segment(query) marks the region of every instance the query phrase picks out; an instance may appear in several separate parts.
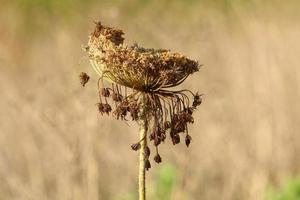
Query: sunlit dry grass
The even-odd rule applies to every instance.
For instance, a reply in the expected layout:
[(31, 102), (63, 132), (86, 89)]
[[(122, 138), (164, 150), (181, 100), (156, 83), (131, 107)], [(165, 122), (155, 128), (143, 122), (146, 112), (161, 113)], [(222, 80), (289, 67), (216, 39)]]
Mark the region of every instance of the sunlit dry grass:
[[(175, 148), (168, 148), (170, 141), (161, 148), (164, 162), (173, 164), (178, 170), (179, 180), (172, 194), (172, 200), (195, 199), (211, 200), (216, 199), (233, 200), (262, 199), (268, 184), (279, 184), (286, 178), (299, 173), (300, 136), (299, 77), (300, 28), (299, 23), (300, 15), (297, 11), (298, 1), (278, 1), (263, 3), (254, 0), (249, 4), (223, 2), (215, 3), (187, 1), (187, 3), (179, 2), (158, 3), (146, 1), (141, 3), (132, 0), (125, 4), (120, 1), (108, 2), (96, 2), (85, 11), (72, 14), (68, 20), (54, 13), (51, 17), (40, 14), (46, 24), (33, 23), (34, 31), (26, 30), (26, 26), (22, 25), (22, 16), (18, 11), (18, 5), (6, 3), (1, 9), (0, 52), (0, 199), (65, 199), (119, 199), (124, 195), (137, 189), (136, 177), (138, 157), (137, 153), (130, 150), (130, 145), (138, 138), (136, 125), (130, 122), (127, 124), (100, 117), (96, 110), (97, 96), (95, 92), (96, 80), (92, 80), (82, 89), (77, 76), (82, 71), (93, 73), (80, 47), (87, 41), (87, 35), (93, 28), (93, 20), (100, 20), (107, 24), (111, 24), (126, 30), (128, 42), (140, 42), (143, 46), (168, 48), (183, 53), (205, 64), (198, 75), (192, 76), (187, 83), (193, 89), (205, 93), (204, 102), (195, 116), (196, 123), (191, 127), (192, 145), (187, 149), (182, 145)], [(154, 164), (148, 175), (149, 187), (153, 186), (159, 166)]]

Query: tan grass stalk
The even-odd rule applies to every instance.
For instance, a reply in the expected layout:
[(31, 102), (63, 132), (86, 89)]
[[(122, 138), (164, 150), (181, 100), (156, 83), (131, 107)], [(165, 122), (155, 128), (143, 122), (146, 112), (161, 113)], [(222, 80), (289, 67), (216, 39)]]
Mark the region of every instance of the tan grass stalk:
[(145, 97), (142, 97), (141, 100), (141, 113), (139, 121), (140, 131), (139, 129), (140, 137), (140, 144), (141, 146), (139, 154), (139, 200), (145, 200), (146, 198), (146, 171), (145, 164), (146, 158), (145, 151), (147, 144), (147, 134), (148, 124), (146, 116), (146, 109), (145, 105), (144, 100)]

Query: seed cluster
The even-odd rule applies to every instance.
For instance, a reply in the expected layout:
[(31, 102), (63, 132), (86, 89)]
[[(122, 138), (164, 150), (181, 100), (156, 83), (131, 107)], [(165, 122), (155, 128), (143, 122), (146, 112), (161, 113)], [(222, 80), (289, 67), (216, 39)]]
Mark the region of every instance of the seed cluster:
[[(143, 105), (146, 110), (146, 118), (149, 123), (148, 136), (142, 140), (150, 140), (155, 147), (156, 151), (154, 157), (155, 162), (160, 163), (162, 159), (158, 152), (158, 146), (166, 140), (168, 134), (174, 146), (181, 142), (181, 133), (185, 134), (185, 143), (188, 147), (192, 139), (188, 132), (188, 124), (195, 122), (192, 115), (195, 110), (202, 102), (201, 95), (187, 90), (172, 91), (170, 88), (180, 85), (188, 76), (199, 70), (200, 65), (196, 62), (178, 53), (173, 53), (168, 50), (145, 49), (136, 45), (128, 46), (124, 44), (123, 31), (121, 30), (104, 26), (98, 21), (94, 32), (90, 35), (88, 44), (85, 49), (89, 55), (90, 61), (95, 71), (99, 74), (98, 87), (99, 98), (98, 109), (102, 115), (112, 113), (115, 118), (119, 120), (127, 120), (131, 119), (138, 122), (141, 112), (141, 95), (144, 100)], [(145, 165), (147, 170), (152, 167), (149, 160), (150, 154), (150, 149), (147, 145), (145, 152), (147, 158)], [(141, 146), (140, 141), (130, 146), (135, 151), (139, 150)], [(104, 85), (104, 80), (111, 83)]]

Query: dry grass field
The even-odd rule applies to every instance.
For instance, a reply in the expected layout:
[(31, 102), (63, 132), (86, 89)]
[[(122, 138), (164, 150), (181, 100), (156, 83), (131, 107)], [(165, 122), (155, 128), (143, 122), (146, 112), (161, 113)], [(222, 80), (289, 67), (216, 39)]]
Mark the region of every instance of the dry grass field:
[[(148, 187), (149, 195), (155, 196), (160, 170), (166, 166), (172, 166), (176, 180), (167, 199), (176, 200), (263, 200), (269, 186), (279, 187), (289, 178), (297, 176), (300, 172), (300, 19), (300, 2), (296, 0), (249, 0), (218, 0), (212, 1), (198, 0), (174, 1), (166, 0), (162, 1), (136, 0), (96, 1), (22, 0), (10, 1), (0, 0), (0, 176), (0, 200), (134, 200), (137, 187), (138, 153), (130, 150), (130, 145), (138, 139), (137, 125), (130, 122), (126, 124), (98, 114), (95, 104), (97, 100), (97, 77), (90, 67), (85, 53), (81, 48), (94, 26), (93, 21), (100, 20), (105, 24), (119, 27), (124, 30), (127, 43), (137, 42), (144, 47), (165, 48), (180, 52), (204, 64), (199, 73), (187, 79), (184, 86), (205, 94), (203, 104), (195, 114), (195, 121), (190, 130), (193, 140), (188, 150), (183, 144), (174, 147), (169, 140), (160, 148), (163, 161), (160, 165), (154, 163), (148, 175)], [(82, 70), (91, 75), (91, 80), (83, 89), (77, 77)]]

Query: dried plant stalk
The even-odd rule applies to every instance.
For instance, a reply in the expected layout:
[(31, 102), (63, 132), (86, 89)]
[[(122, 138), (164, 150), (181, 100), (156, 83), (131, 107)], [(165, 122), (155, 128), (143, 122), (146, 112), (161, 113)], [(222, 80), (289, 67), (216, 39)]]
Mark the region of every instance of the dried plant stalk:
[(144, 101), (145, 97), (142, 97), (141, 100), (141, 107), (139, 123), (140, 129), (139, 131), (140, 135), (140, 143), (139, 162), (139, 200), (145, 200), (146, 198), (146, 172), (145, 163), (147, 159), (146, 151), (147, 143), (146, 137), (147, 137), (148, 124), (146, 116), (147, 110), (146, 112), (146, 107)]
[[(136, 44), (130, 46), (124, 45), (123, 31), (119, 29), (104, 26), (97, 21), (95, 29), (90, 35), (88, 44), (85, 49), (89, 56), (90, 61), (93, 68), (100, 77), (98, 80), (98, 88), (99, 98), (98, 109), (101, 115), (111, 113), (119, 120), (123, 120), (128, 121), (129, 116), (140, 125), (140, 140), (136, 143), (132, 144), (131, 147), (134, 151), (140, 150), (139, 169), (139, 200), (146, 200), (145, 183), (146, 170), (151, 169), (151, 164), (149, 160), (150, 154), (150, 149), (147, 142), (148, 139), (152, 142), (155, 148), (155, 153), (153, 159), (156, 163), (161, 163), (162, 159), (158, 150), (159, 145), (165, 142), (168, 133), (171, 139), (171, 142), (175, 145), (180, 143), (181, 137), (185, 137), (184, 141), (188, 148), (192, 139), (188, 131), (188, 124), (194, 123), (193, 113), (202, 102), (201, 95), (194, 93), (187, 89), (181, 90), (170, 90), (170, 88), (178, 86), (186, 80), (188, 76), (198, 71), (200, 66), (197, 61), (192, 60), (179, 53), (174, 53), (168, 50), (160, 49), (149, 49), (141, 47)], [(80, 75), (81, 83), (83, 87), (90, 78), (84, 73)], [(104, 80), (110, 83), (112, 87), (104, 86)]]

